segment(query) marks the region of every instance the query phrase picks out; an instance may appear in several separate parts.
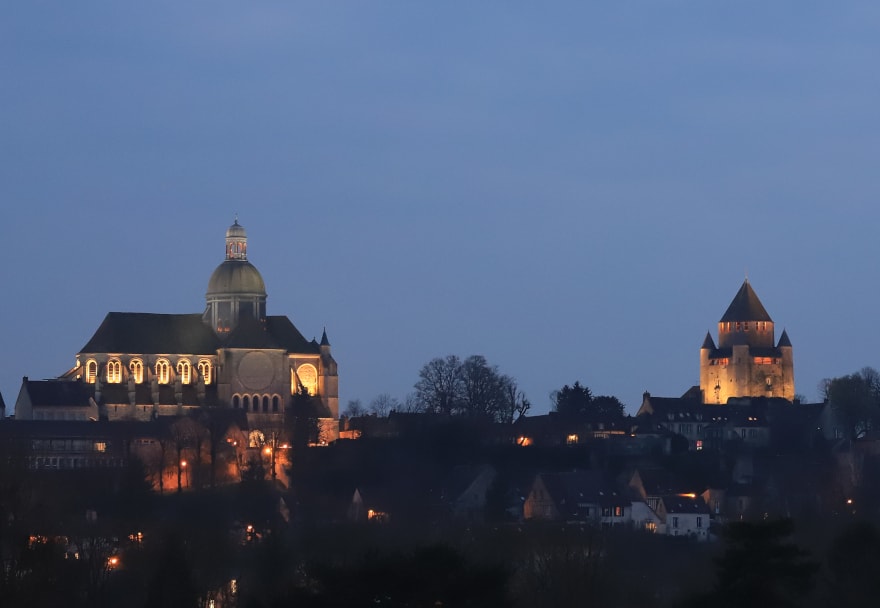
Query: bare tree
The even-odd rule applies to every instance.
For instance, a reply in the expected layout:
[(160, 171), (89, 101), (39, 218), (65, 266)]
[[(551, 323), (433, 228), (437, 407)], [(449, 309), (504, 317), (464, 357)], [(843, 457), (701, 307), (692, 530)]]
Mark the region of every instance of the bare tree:
[(454, 355), (450, 355), (444, 358), (435, 358), (423, 366), (419, 373), (419, 380), (415, 385), (416, 394), (424, 410), (430, 412), (448, 414), (455, 413), (460, 406), (463, 393), (463, 387), (460, 374), (460, 367), (461, 363), (458, 357)]
[(382, 393), (372, 400), (369, 407), (370, 412), (380, 417), (387, 417), (389, 413), (400, 409), (400, 404), (397, 399), (387, 393)]
[(360, 399), (354, 399), (348, 401), (344, 411), (344, 415), (349, 418), (357, 417), (362, 416), (366, 413), (366, 411)]

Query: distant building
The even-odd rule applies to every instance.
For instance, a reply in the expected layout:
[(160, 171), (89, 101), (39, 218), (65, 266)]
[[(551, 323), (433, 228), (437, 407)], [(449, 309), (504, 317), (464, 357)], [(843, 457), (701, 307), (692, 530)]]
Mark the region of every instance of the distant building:
[(247, 234), (237, 220), (226, 232), (226, 257), (209, 278), (204, 314), (166, 314), (110, 312), (76, 357), (76, 365), (55, 381), (31, 381), (25, 376), (16, 405), (17, 420), (115, 420), (147, 421), (168, 415), (184, 415), (201, 408), (228, 408), (246, 413), (249, 428), (277, 428), (294, 395), (305, 390), (321, 405), (316, 417), (334, 420), (338, 417), (338, 372), (325, 331), (320, 342), (306, 339), (286, 316), (266, 315), (266, 289), (260, 273), (247, 259)]
[(731, 398), (740, 397), (777, 397), (793, 401), (795, 393), (792, 346), (786, 331), (782, 332), (779, 341), (775, 342), (774, 323), (747, 280), (743, 284), (718, 324), (718, 345), (713, 340), (711, 334), (707, 333), (700, 352), (700, 387), (703, 403), (724, 404)]

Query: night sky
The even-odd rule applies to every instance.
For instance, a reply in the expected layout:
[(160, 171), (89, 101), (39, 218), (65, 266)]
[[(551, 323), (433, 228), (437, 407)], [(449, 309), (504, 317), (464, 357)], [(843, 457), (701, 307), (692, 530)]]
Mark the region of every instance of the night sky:
[(880, 160), (880, 4), (873, 0), (842, 3), (649, 1), (520, 3), (504, 2), (5, 2), (0, 9), (0, 185), (4, 255), (0, 391), (11, 409), (24, 376), (47, 379), (67, 370), (108, 311), (203, 312), (208, 277), (224, 257), (224, 232), (237, 213), (249, 236), (249, 258), (266, 279), (269, 314), (288, 315), (308, 339), (326, 327), (340, 371), (340, 404), (387, 392), (403, 400), (421, 368), (433, 356), (481, 354), (518, 380), (539, 414), (549, 409), (549, 392), (578, 379), (598, 394), (616, 394), (634, 414), (643, 392), (676, 397), (699, 381), (699, 346), (721, 317), (746, 275), (781, 332), (787, 329), (793, 343), (797, 392), (817, 400), (819, 380), (880, 364), (877, 350)]

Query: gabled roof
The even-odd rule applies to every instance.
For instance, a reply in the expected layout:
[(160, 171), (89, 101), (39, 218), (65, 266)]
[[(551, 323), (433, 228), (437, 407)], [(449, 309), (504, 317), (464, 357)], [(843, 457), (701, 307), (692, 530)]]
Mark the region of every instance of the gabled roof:
[(772, 322), (772, 320), (760, 301), (747, 279), (746, 279), (723, 316), (720, 322), (737, 321), (765, 321)]
[(165, 314), (110, 312), (89, 341), (79, 352), (84, 353), (130, 353), (159, 354), (163, 353), (212, 354), (220, 347), (220, 342), (212, 330), (204, 323), (200, 314)]
[(661, 498), (667, 513), (687, 513), (706, 514), (709, 512), (708, 507), (702, 497), (697, 496), (695, 497), (683, 495), (668, 495)]
[(35, 407), (60, 406), (75, 406), (88, 407), (90, 399), (93, 395), (94, 385), (81, 382), (54, 380), (32, 380), (24, 379), (23, 388), (27, 390), (31, 403)]
[(548, 493), (552, 498), (563, 517), (577, 514), (579, 505), (590, 503), (606, 506), (628, 504), (629, 500), (618, 494), (606, 481), (602, 471), (576, 471), (560, 473), (542, 473), (540, 477)]

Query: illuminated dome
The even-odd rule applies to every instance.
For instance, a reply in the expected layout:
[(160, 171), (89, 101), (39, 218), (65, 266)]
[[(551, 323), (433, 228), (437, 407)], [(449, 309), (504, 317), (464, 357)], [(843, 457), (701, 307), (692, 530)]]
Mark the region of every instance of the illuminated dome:
[(247, 237), (245, 229), (236, 221), (226, 230), (226, 259), (214, 271), (210, 277), (206, 294), (207, 306), (204, 319), (218, 334), (226, 334), (236, 327), (242, 318), (247, 317), (264, 320), (266, 313), (266, 291), (263, 279), (259, 272), (247, 259)]
[(206, 296), (227, 295), (249, 295), (266, 296), (265, 284), (258, 270), (248, 261), (227, 260), (220, 264), (212, 274), (209, 280)]

